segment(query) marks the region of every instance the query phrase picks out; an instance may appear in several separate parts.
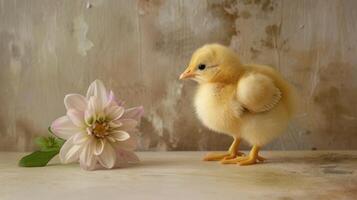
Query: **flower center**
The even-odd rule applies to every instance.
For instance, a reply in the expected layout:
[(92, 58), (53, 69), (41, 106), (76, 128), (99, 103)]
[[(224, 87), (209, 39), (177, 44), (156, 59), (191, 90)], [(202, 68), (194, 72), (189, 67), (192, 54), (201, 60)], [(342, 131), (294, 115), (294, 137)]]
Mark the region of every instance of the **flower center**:
[(108, 136), (108, 131), (109, 127), (107, 123), (103, 122), (97, 122), (93, 123), (93, 124), (91, 128), (91, 131), (93, 135), (99, 138), (102, 138), (106, 136), (107, 134)]

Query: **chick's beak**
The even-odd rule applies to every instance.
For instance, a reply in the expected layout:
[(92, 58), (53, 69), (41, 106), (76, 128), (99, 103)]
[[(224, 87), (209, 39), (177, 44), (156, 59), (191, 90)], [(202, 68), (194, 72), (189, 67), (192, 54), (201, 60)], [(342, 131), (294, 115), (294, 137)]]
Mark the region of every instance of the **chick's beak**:
[(190, 70), (186, 70), (180, 75), (179, 79), (182, 80), (183, 79), (192, 78), (196, 76), (196, 74)]

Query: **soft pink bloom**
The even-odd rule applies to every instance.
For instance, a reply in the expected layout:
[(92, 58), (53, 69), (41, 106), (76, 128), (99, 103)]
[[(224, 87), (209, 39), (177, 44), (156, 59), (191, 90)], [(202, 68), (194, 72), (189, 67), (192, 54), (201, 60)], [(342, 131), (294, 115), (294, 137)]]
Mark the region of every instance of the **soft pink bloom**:
[(97, 80), (92, 83), (88, 89), (86, 97), (79, 94), (69, 94), (65, 96), (64, 103), (67, 110), (67, 114), (55, 120), (51, 126), (52, 131), (59, 137), (66, 140), (59, 153), (60, 157), (62, 163), (80, 162), (80, 166), (84, 169), (91, 170), (101, 168), (113, 168), (121, 166), (131, 162), (138, 162), (138, 157), (132, 151), (135, 149), (137, 141), (136, 128), (143, 113), (143, 106), (127, 109), (125, 109), (122, 102), (117, 102), (112, 91), (108, 92), (101, 81)]

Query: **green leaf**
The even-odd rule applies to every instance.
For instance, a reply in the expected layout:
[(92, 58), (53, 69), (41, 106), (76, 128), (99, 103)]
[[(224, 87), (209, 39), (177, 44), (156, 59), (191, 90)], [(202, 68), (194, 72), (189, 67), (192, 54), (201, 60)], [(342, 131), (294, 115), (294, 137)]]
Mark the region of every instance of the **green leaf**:
[(59, 150), (49, 150), (47, 151), (36, 151), (28, 155), (23, 157), (19, 162), (19, 165), (23, 167), (39, 167), (46, 166), (49, 161), (55, 156), (59, 153)]
[(60, 138), (54, 134), (51, 128), (51, 125), (50, 127), (49, 125), (48, 130), (54, 137), (55, 135), (56, 143), (60, 148), (63, 144), (64, 144), (66, 140), (62, 139), (63, 138)]
[(42, 136), (41, 137), (37, 137), (35, 140), (35, 144), (40, 147), (41, 150), (43, 150), (47, 149), (48, 145), (47, 138)]
[(52, 130), (50, 125), (48, 128), (48, 130), (49, 132), (54, 135), (53, 131)]
[(66, 140), (60, 138), (56, 138), (56, 143), (59, 148), (61, 148), (65, 142)]
[(41, 151), (48, 151), (59, 150), (62, 146), (64, 144), (65, 140), (58, 138), (52, 137), (54, 136), (51, 136), (47, 137), (40, 137), (36, 138), (35, 143), (39, 146)]
[[(40, 150), (23, 157), (19, 162), (19, 165), (25, 167), (41, 167), (47, 165), (47, 164), (52, 158), (58, 154), (65, 141), (65, 140), (62, 139), (57, 137), (53, 137), (56, 135), (47, 137), (42, 136), (35, 139), (35, 143), (40, 147)], [(53, 134), (51, 127), (50, 128), (49, 126), (48, 131)]]

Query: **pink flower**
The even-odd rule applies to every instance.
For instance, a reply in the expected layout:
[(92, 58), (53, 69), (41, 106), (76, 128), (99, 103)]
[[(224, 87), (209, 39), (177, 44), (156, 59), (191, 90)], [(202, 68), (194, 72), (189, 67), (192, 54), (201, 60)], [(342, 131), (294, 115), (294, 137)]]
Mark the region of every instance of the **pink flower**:
[(69, 94), (65, 96), (64, 103), (67, 110), (67, 114), (55, 120), (51, 126), (52, 131), (59, 137), (66, 140), (60, 151), (59, 155), (62, 163), (80, 162), (80, 166), (84, 169), (89, 170), (97, 169), (103, 167), (108, 169), (118, 167), (131, 162), (138, 162), (138, 157), (132, 151), (135, 149), (137, 140), (136, 131), (137, 126), (143, 113), (143, 106), (127, 109), (124, 108), (122, 103), (117, 102), (112, 91), (108, 92), (101, 81), (97, 80), (92, 83), (88, 89), (86, 97), (79, 94)]

